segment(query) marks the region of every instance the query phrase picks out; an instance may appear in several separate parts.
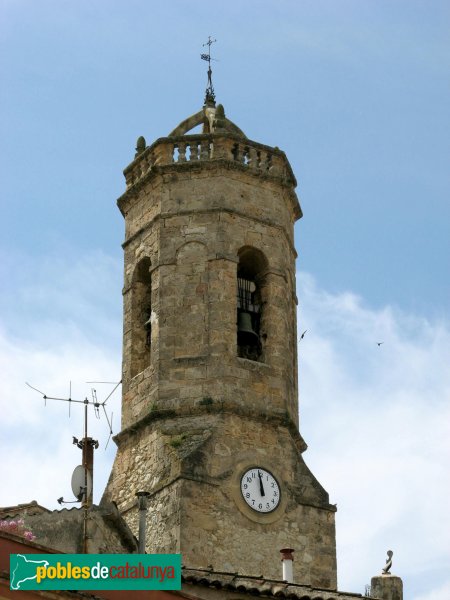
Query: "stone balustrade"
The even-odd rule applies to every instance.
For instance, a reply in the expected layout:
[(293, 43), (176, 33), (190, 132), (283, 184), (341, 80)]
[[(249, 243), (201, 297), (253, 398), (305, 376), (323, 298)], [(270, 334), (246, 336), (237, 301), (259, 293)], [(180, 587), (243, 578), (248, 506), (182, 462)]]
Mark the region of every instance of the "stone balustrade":
[(135, 159), (124, 171), (127, 189), (133, 186), (155, 167), (170, 165), (194, 164), (203, 161), (228, 161), (236, 163), (254, 172), (279, 177), (286, 177), (295, 183), (295, 179), (290, 166), (283, 152), (276, 148), (272, 148), (240, 137), (228, 134), (201, 134), (176, 137), (160, 138), (138, 155)]

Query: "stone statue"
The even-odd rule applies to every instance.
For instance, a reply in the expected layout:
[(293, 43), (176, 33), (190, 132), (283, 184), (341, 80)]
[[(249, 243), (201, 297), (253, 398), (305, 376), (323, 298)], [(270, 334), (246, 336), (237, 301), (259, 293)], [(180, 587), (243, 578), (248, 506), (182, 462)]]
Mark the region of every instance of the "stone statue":
[(392, 560), (393, 552), (392, 550), (388, 550), (387, 552), (388, 558), (386, 559), (386, 563), (383, 569), (382, 570), (382, 574), (385, 575), (390, 574), (390, 569), (392, 566)]

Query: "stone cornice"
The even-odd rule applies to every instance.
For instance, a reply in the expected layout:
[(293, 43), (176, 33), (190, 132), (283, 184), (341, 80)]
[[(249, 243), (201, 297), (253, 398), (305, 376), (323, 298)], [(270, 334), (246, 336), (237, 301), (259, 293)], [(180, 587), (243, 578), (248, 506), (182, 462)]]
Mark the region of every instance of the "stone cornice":
[(284, 427), (288, 430), (293, 441), (300, 454), (307, 450), (307, 444), (303, 439), (296, 425), (286, 412), (282, 411), (272, 411), (268, 409), (263, 413), (259, 413), (230, 401), (226, 403), (222, 402), (216, 402), (206, 405), (191, 405), (176, 409), (157, 409), (151, 411), (113, 437), (113, 439), (118, 447), (130, 437), (138, 433), (157, 422), (166, 419), (187, 418), (200, 415), (233, 415), (260, 422), (270, 422), (279, 427)]

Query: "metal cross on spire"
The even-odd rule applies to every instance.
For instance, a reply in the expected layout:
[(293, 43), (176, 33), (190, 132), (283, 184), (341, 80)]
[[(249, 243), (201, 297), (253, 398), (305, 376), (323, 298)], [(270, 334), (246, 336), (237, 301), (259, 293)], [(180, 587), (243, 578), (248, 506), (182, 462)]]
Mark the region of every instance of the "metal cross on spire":
[(202, 46), (208, 46), (208, 53), (201, 53), (201, 59), (208, 62), (208, 81), (206, 90), (205, 95), (205, 105), (215, 106), (215, 95), (214, 88), (212, 82), (212, 77), (211, 60), (215, 60), (211, 58), (211, 45), (217, 41), (216, 39), (212, 39), (211, 36), (208, 36), (208, 41)]

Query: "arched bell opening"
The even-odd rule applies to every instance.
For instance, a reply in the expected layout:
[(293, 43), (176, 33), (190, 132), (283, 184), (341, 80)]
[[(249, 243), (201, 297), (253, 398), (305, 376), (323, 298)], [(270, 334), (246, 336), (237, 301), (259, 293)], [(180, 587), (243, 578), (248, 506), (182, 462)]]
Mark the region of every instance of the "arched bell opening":
[(257, 361), (263, 361), (263, 356), (265, 336), (263, 325), (264, 309), (264, 274), (267, 269), (267, 259), (261, 251), (251, 247), (243, 247), (238, 254), (239, 260), (237, 270), (237, 353), (239, 357)]
[(131, 357), (131, 377), (133, 377), (145, 369), (150, 363), (150, 359), (152, 339), (152, 315), (151, 272), (150, 274), (151, 260), (147, 257), (140, 260), (135, 269), (132, 280), (132, 314)]

